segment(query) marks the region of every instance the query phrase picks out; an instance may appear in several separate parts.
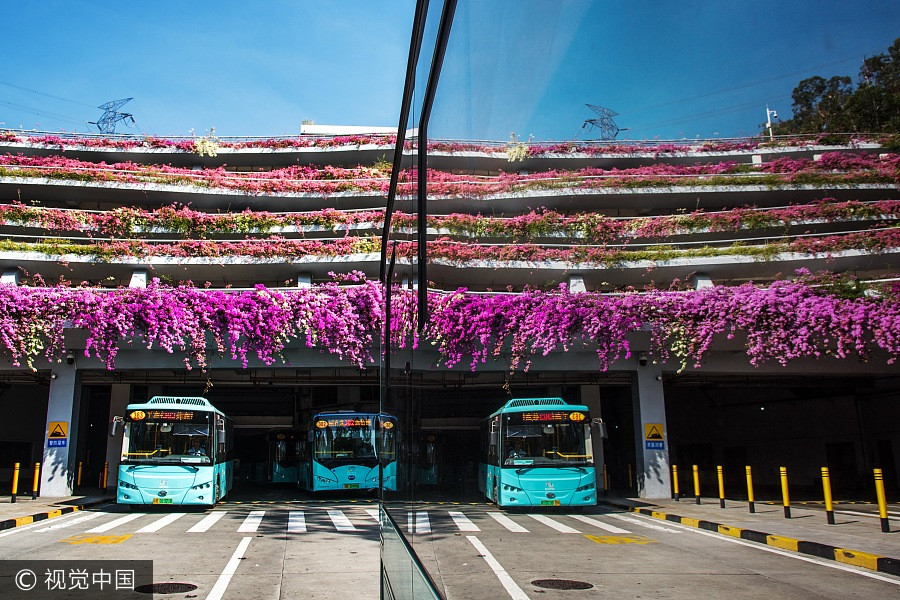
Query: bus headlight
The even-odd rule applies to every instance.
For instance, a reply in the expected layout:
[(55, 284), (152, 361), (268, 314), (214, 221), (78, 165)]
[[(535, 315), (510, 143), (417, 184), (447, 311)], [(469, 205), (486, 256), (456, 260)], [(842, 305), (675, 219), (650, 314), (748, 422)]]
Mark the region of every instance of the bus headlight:
[(592, 482), (590, 483), (576, 488), (576, 492), (579, 492), (587, 490), (594, 489), (595, 488), (595, 484), (596, 483)]
[(211, 486), (211, 482), (206, 482), (208, 483), (199, 484), (191, 487), (191, 490), (197, 490), (205, 488), (210, 488)]
[(515, 486), (504, 484), (503, 487), (504, 491), (517, 492), (523, 492), (524, 490)]

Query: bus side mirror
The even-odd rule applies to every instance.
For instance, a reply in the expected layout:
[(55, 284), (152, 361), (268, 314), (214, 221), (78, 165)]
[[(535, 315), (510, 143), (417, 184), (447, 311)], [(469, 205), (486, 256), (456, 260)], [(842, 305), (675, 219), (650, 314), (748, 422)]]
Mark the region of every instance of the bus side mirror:
[(123, 417), (119, 416), (114, 416), (112, 420), (109, 425), (109, 436), (114, 437), (118, 434), (119, 430), (124, 424)]
[(496, 446), (500, 445), (499, 444), (499, 433), (496, 431), (491, 431), (490, 434), (490, 438), (489, 445)]
[(608, 431), (606, 423), (601, 419), (597, 418), (592, 420), (592, 428), (601, 439), (608, 439)]

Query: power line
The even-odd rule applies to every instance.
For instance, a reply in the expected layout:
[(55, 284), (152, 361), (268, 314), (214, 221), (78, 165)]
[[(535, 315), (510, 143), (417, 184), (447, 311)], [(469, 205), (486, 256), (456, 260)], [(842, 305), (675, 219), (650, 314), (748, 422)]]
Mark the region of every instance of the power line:
[(19, 86), (6, 82), (0, 81), (0, 85), (4, 85), (9, 87), (52, 98), (92, 108), (96, 108), (94, 106), (78, 101), (31, 89)]
[(47, 112), (40, 111), (31, 107), (20, 105), (6, 101), (0, 100), (0, 104), (4, 104), (18, 110), (39, 116), (63, 120), (73, 122), (79, 124), (87, 124), (87, 122), (63, 115)]

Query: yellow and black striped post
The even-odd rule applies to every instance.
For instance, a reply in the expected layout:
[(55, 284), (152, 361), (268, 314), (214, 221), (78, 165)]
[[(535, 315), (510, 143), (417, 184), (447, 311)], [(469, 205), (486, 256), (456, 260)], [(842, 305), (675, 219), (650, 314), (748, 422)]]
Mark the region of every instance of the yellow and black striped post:
[(109, 462), (106, 460), (102, 476), (101, 486), (100, 486), (102, 490), (106, 490), (108, 478)]
[(821, 469), (823, 490), (826, 510), (827, 524), (832, 525), (836, 524), (835, 523), (830, 478), (828, 467), (822, 467)]
[(699, 471), (698, 465), (692, 465), (693, 473), (693, 477), (695, 500), (696, 504), (701, 504), (700, 496), (700, 492)]
[(33, 481), (32, 490), (32, 500), (37, 499), (38, 495), (39, 482), (40, 470), (40, 462), (36, 462), (34, 469)]
[(725, 508), (724, 478), (723, 475), (723, 466), (717, 466), (717, 474), (719, 494), (720, 506), (721, 508)]
[(877, 499), (879, 508), (879, 513), (881, 524), (881, 530), (885, 533), (890, 533), (890, 526), (887, 511), (886, 499), (885, 494), (882, 469), (876, 468), (874, 471), (874, 475)]
[(17, 492), (19, 475), (20, 467), (20, 463), (16, 462), (14, 465), (11, 494), (11, 503), (15, 503), (17, 500)]
[(788, 482), (787, 467), (780, 467), (780, 474), (782, 491), (783, 501), (784, 517), (790, 519), (791, 515)]
[(752, 472), (752, 467), (748, 465), (746, 468), (746, 477), (748, 493), (749, 511), (751, 513), (755, 513), (755, 509), (753, 489)]
[(672, 464), (672, 476), (674, 495), (674, 500), (679, 501), (680, 499), (679, 483), (678, 476), (678, 469), (677, 465)]

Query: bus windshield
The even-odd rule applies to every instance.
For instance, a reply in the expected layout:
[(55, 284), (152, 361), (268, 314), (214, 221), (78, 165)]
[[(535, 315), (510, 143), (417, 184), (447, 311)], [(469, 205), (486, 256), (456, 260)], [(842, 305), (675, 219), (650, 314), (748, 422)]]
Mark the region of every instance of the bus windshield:
[(313, 445), (314, 459), (328, 468), (341, 464), (350, 464), (372, 466), (376, 465), (375, 444), (375, 420), (372, 415), (340, 416), (323, 415), (316, 418), (314, 422), (314, 438)]
[(503, 439), (503, 448), (504, 466), (521, 466), (525, 465), (544, 466), (572, 466), (593, 465), (593, 460), (589, 424), (580, 422), (517, 423), (514, 417), (504, 424)]
[(151, 420), (144, 418), (140, 420), (130, 420), (126, 422), (122, 459), (122, 463), (141, 463), (164, 464), (168, 463), (209, 464), (211, 460), (210, 455), (213, 447), (210, 432), (209, 413), (198, 413), (194, 412), (190, 421)]

